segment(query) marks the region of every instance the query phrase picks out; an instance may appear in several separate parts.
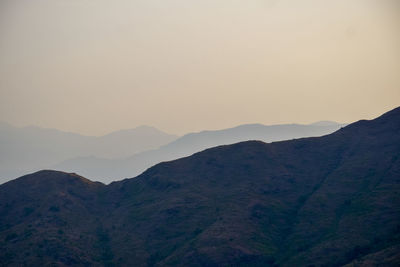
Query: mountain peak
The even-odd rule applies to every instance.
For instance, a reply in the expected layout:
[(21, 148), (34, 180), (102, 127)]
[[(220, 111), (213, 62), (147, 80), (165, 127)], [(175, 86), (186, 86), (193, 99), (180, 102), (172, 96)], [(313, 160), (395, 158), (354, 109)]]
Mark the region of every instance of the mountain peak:
[(50, 185), (50, 184), (54, 185), (77, 184), (85, 184), (91, 186), (98, 186), (103, 184), (99, 182), (94, 182), (90, 180), (75, 173), (69, 173), (60, 171), (52, 170), (42, 170), (34, 173), (28, 174), (14, 180), (5, 183), (5, 185), (11, 183), (23, 184), (33, 186), (43, 186), (45, 187)]
[(319, 126), (333, 126), (341, 124), (341, 123), (336, 122), (334, 121), (325, 120), (321, 121), (318, 121), (310, 124), (310, 125)]

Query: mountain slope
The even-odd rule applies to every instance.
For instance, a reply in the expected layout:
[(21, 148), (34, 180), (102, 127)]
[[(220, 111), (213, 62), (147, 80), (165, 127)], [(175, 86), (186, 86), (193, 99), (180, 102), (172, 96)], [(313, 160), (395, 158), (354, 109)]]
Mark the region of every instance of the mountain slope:
[(0, 183), (27, 173), (45, 168), (48, 168), (55, 164), (73, 157), (92, 156), (111, 158), (120, 158), (129, 156), (133, 153), (137, 153), (164, 145), (176, 139), (177, 136), (167, 134), (151, 127), (143, 126), (133, 129), (117, 131), (110, 134), (98, 137), (90, 136), (84, 136), (77, 134), (64, 132), (53, 129), (45, 129), (33, 126), (21, 128), (14, 127), (3, 122), (0, 126)]
[(155, 150), (146, 151), (127, 158), (116, 160), (109, 160), (96, 157), (82, 157), (70, 159), (59, 164), (53, 166), (54, 169), (71, 172), (77, 172), (89, 178), (107, 183), (117, 180), (138, 175), (150, 167), (160, 162), (181, 158), (214, 146), (237, 143), (242, 141), (257, 140), (268, 142), (278, 141), (304, 137), (319, 136), (331, 133), (339, 129), (344, 125), (331, 122), (328, 125), (325, 123), (314, 125), (300, 125), (296, 124), (278, 125), (267, 126), (259, 124), (255, 124), (243, 125), (233, 128), (215, 131), (206, 131), (188, 134), (170, 143)]
[[(0, 251), (0, 261), (11, 264), (28, 263), (73, 262), (78, 265), (161, 266), (336, 266), (378, 262), (390, 266), (398, 266), (400, 258), (400, 107), (372, 121), (358, 121), (328, 136), (270, 143), (251, 141), (211, 148), (186, 158), (158, 164), (135, 178), (112, 183), (107, 186), (85, 182), (65, 187), (72, 175), (56, 172), (50, 172), (56, 186), (43, 187), (44, 197), (32, 195), (32, 186), (43, 174), (37, 173), (0, 185), (0, 246), (7, 249)], [(65, 223), (57, 225), (57, 220), (48, 220), (54, 213), (45, 198), (58, 192), (66, 195), (74, 205), (58, 205), (58, 212)], [(24, 217), (26, 205), (21, 203), (20, 198), (31, 205), (42, 207), (40, 217), (34, 211)], [(92, 197), (88, 200), (75, 197), (75, 186), (90, 191), (85, 193)], [(36, 248), (40, 244), (48, 250), (30, 250), (28, 255), (18, 248), (30, 247)], [(31, 223), (41, 235), (24, 235)], [(75, 237), (82, 233), (85, 252)], [(48, 229), (62, 230), (60, 237)], [(76, 243), (78, 251), (65, 246)], [(69, 250), (69, 259), (62, 253), (63, 249)]]
[[(192, 157), (158, 165), (135, 179), (125, 181), (124, 192), (136, 191), (135, 197), (125, 196), (132, 201), (139, 201), (138, 211), (155, 210), (148, 218), (159, 218), (150, 221), (151, 226), (148, 230), (135, 222), (144, 218), (137, 216), (132, 229), (142, 239), (149, 243), (147, 248), (156, 261), (166, 264), (174, 264), (179, 262), (183, 265), (195, 262), (201, 264), (265, 264), (274, 262), (286, 266), (304, 265), (308, 263), (338, 265), (343, 264), (355, 257), (398, 242), (400, 214), (399, 184), (400, 118), (397, 110), (397, 117), (388, 120), (384, 117), (372, 122), (362, 121), (329, 136), (268, 144), (257, 142), (249, 142), (207, 150)], [(121, 204), (121, 213), (116, 212), (120, 217), (128, 213)], [(147, 203), (144, 199), (150, 195), (156, 195), (159, 200), (152, 198)], [(127, 222), (132, 219), (125, 217)]]

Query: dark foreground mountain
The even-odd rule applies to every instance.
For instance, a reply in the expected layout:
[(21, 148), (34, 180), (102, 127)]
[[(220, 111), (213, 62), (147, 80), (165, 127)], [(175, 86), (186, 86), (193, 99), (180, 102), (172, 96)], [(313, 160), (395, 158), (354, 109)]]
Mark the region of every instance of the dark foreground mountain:
[(173, 160), (191, 155), (205, 149), (221, 145), (226, 145), (251, 140), (259, 140), (265, 142), (270, 142), (288, 140), (296, 138), (309, 137), (316, 137), (332, 133), (346, 125), (327, 121), (320, 122), (308, 125), (293, 124), (271, 125), (253, 124), (241, 125), (237, 127), (227, 129), (212, 131), (205, 131), (187, 134), (170, 143), (153, 150), (146, 151), (121, 159), (106, 159), (94, 156), (73, 158), (62, 162), (51, 167), (53, 169), (70, 172), (77, 172), (93, 180), (109, 183), (116, 180), (121, 180), (127, 177), (137, 176), (150, 167), (160, 162)]
[(186, 158), (159, 164), (137, 177), (108, 185), (92, 182), (77, 175), (44, 170), (0, 185), (0, 264), (5, 265), (28, 266), (65, 265), (88, 266), (166, 266), (170, 265), (191, 266), (339, 266), (343, 265), (356, 266), (400, 266), (400, 107), (372, 121), (358, 121), (328, 136), (265, 144), (257, 140), (209, 149)]

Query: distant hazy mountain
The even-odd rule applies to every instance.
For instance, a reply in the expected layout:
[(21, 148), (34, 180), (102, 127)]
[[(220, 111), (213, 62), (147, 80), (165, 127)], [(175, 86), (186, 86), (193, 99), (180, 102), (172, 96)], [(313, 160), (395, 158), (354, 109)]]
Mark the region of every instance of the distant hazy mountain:
[(214, 131), (205, 131), (197, 133), (190, 133), (158, 149), (136, 154), (130, 157), (124, 159), (114, 160), (116, 159), (109, 160), (97, 157), (84, 157), (74, 158), (53, 166), (51, 168), (63, 171), (79, 173), (90, 179), (107, 183), (117, 180), (138, 175), (150, 167), (160, 162), (171, 160), (187, 156), (205, 149), (220, 145), (231, 144), (243, 141), (254, 140), (259, 140), (265, 142), (270, 142), (286, 140), (297, 138), (319, 136), (332, 133), (345, 125), (332, 122), (323, 122), (309, 125), (289, 124), (268, 126), (257, 124), (242, 125), (234, 128)]
[(338, 124), (337, 122), (331, 121), (320, 121), (313, 123), (310, 125), (321, 126), (334, 126)]
[(92, 182), (78, 175), (51, 171), (41, 171), (0, 185), (0, 265), (5, 266), (244, 266), (305, 266), (400, 266), (400, 107), (374, 120), (356, 122), (327, 136), (270, 143), (251, 141), (212, 148), (181, 159), (156, 165), (137, 177), (105, 185)]
[(176, 139), (178, 136), (167, 134), (151, 127), (143, 126), (132, 129), (119, 131), (99, 137), (85, 136), (73, 133), (64, 132), (53, 129), (48, 129), (30, 126), (30, 127), (17, 128), (5, 123), (0, 123), (0, 183), (27, 173), (49, 167), (70, 158), (82, 156), (94, 156), (106, 158), (121, 158), (129, 156), (135, 153), (157, 148), (170, 142)]

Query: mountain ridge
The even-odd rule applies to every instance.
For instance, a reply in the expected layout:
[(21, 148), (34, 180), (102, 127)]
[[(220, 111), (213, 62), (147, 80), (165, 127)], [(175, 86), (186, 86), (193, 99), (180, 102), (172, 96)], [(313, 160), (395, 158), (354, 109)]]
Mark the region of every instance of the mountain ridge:
[(226, 144), (231, 144), (242, 141), (253, 140), (260, 140), (266, 142), (313, 136), (321, 136), (332, 132), (345, 125), (338, 124), (331, 126), (315, 126), (295, 124), (268, 125), (256, 124), (246, 124), (235, 127), (221, 130), (211, 131), (203, 131), (195, 133), (189, 133), (163, 146), (158, 149), (142, 152), (129, 157), (117, 160), (107, 160), (103, 158), (93, 157), (70, 159), (53, 166), (53, 169), (65, 171), (72, 171), (81, 173), (90, 178), (108, 183), (113, 180), (117, 180), (138, 175), (153, 165), (163, 161), (166, 161), (188, 156), (192, 154), (211, 147)]
[(59, 131), (55, 129), (46, 129), (38, 127), (28, 127), (18, 128), (4, 123), (0, 128), (0, 144), (2, 148), (0, 154), (0, 183), (12, 178), (37, 170), (48, 168), (71, 157), (85, 156), (94, 155), (112, 158), (124, 157), (136, 153), (155, 148), (168, 143), (178, 137), (176, 136), (167, 134), (151, 127), (140, 127), (133, 129), (118, 131), (113, 133), (98, 137), (85, 136), (78, 134)]
[[(18, 194), (9, 189), (18, 179), (0, 186), (0, 246), (6, 249), (0, 253), (0, 261), (7, 264), (22, 264), (26, 262), (42, 265), (50, 263), (103, 266), (107, 265), (136, 266), (308, 266), (338, 266), (385, 261), (386, 267), (400, 264), (400, 195), (400, 109), (395, 109), (372, 121), (362, 120), (326, 136), (268, 143), (250, 141), (211, 148), (185, 158), (157, 164), (137, 177), (105, 185), (95, 183), (87, 185), (78, 178), (78, 188), (69, 182), (75, 175), (50, 171), (25, 176), (25, 180), (35, 180), (37, 175), (63, 176), (62, 198), (58, 189), (46, 191), (52, 201), (45, 201), (38, 195), (32, 197), (27, 186), (19, 186)], [(28, 254), (21, 258), (21, 250)]]

